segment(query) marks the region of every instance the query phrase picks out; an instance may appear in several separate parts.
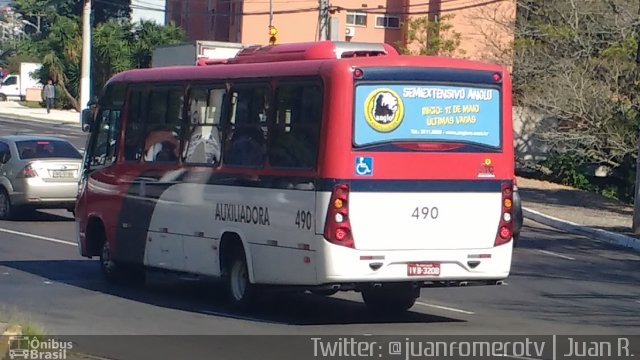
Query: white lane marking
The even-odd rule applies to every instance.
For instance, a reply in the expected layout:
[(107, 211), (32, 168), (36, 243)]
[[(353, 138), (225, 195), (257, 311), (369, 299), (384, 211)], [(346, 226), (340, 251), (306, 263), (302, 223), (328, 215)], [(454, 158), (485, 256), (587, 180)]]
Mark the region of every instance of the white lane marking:
[(450, 311), (460, 313), (472, 315), (476, 313), (470, 311), (458, 309), (450, 307), (443, 306), (431, 304), (426, 303), (417, 301), (416, 304), (422, 306), (434, 308), (442, 310)]
[(545, 250), (538, 249), (537, 251), (544, 254), (561, 258), (568, 260), (575, 260), (575, 258), (561, 254)]
[(0, 228), (0, 232), (8, 233), (10, 234), (33, 238), (36, 239), (41, 240), (68, 245), (75, 246), (77, 247), (77, 243), (58, 239), (42, 236), (13, 230), (2, 228)]

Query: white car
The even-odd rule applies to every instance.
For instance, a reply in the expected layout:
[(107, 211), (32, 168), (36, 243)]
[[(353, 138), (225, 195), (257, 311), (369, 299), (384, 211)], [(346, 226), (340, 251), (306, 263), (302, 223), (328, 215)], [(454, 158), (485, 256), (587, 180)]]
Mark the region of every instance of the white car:
[(64, 139), (46, 136), (26, 135), (12, 135), (8, 136), (0, 136), (0, 220), (12, 219), (20, 209), (29, 208), (61, 208), (74, 211), (77, 196), (79, 173), (81, 168), (82, 156), (78, 150), (70, 143)]

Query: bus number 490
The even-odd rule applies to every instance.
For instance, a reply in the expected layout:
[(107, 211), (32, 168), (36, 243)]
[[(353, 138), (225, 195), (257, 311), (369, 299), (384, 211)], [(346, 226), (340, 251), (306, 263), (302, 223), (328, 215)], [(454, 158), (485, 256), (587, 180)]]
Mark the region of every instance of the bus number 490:
[(298, 210), (296, 217), (295, 224), (301, 229), (305, 229), (310, 230), (311, 228), (312, 216), (310, 211)]
[(430, 207), (416, 207), (411, 216), (419, 220), (420, 219), (437, 219), (439, 215), (439, 209), (436, 207), (428, 208)]

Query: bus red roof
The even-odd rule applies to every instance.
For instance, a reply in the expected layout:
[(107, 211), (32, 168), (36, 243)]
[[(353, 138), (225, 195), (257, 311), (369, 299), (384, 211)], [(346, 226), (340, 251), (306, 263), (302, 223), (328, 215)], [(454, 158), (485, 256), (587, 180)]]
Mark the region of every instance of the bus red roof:
[(355, 67), (424, 67), (457, 68), (506, 72), (504, 68), (499, 65), (469, 60), (445, 57), (400, 55), (393, 47), (387, 44), (365, 43), (354, 43), (324, 41), (320, 42), (282, 44), (271, 46), (253, 46), (240, 51), (233, 59), (201, 59), (196, 66), (178, 66), (131, 70), (116, 75), (109, 81), (183, 81), (237, 77), (245, 78), (265, 76), (265, 67), (268, 67), (268, 73), (273, 76), (302, 75), (316, 75), (330, 61), (336, 66)]

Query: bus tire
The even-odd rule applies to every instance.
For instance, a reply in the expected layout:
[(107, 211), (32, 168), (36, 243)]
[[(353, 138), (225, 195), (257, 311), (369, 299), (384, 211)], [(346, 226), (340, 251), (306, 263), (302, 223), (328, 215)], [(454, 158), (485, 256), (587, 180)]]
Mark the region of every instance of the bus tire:
[(117, 283), (121, 281), (122, 277), (122, 271), (120, 263), (112, 259), (112, 253), (108, 241), (105, 239), (103, 239), (100, 254), (100, 266), (101, 272), (105, 280), (109, 283)]
[(239, 248), (233, 255), (228, 262), (227, 277), (226, 281), (228, 290), (229, 300), (232, 307), (239, 309), (246, 309), (250, 307), (254, 304), (256, 297), (256, 293), (255, 286), (250, 283), (248, 268), (245, 253)]
[(384, 285), (379, 288), (369, 287), (362, 290), (362, 297), (368, 309), (378, 314), (383, 313), (397, 313), (407, 311), (415, 304), (420, 292), (420, 288), (413, 286), (413, 284), (397, 284), (392, 285)]

